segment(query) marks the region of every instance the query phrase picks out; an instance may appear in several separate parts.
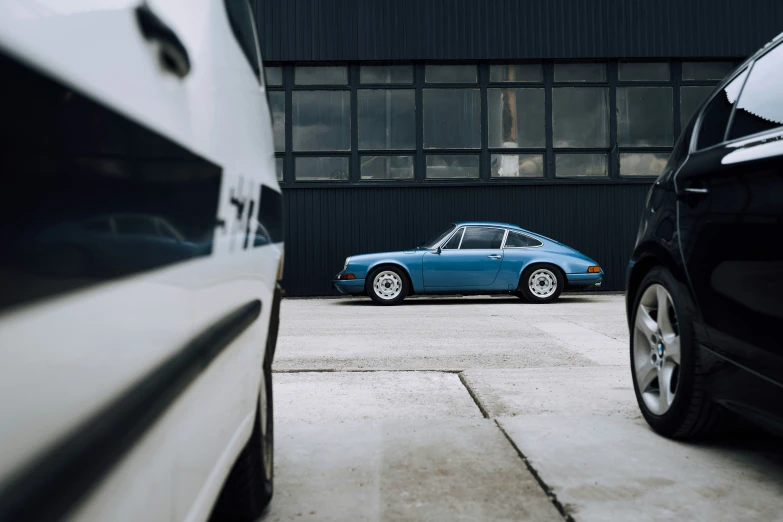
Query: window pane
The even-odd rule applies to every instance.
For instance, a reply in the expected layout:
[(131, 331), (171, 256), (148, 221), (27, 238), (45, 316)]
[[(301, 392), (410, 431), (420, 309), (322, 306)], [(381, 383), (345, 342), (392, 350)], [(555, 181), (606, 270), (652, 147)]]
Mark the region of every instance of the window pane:
[(300, 85), (347, 85), (347, 68), (344, 66), (300, 66), (295, 68), (295, 84)]
[(620, 153), (620, 176), (629, 176), (656, 177), (660, 175), (666, 165), (669, 157), (669, 153)]
[(608, 89), (604, 88), (554, 88), (553, 93), (553, 130), (555, 147), (609, 147), (609, 122)]
[(530, 237), (523, 234), (510, 231), (507, 237), (505, 245), (506, 248), (517, 248), (530, 247), (541, 246), (542, 242)]
[(576, 63), (572, 64), (555, 64), (554, 69), (554, 80), (557, 82), (602, 82), (606, 81), (606, 69), (605, 64), (595, 63)]
[(491, 178), (498, 178), (508, 177), (512, 178), (536, 178), (544, 176), (543, 159), (543, 155), (539, 154), (491, 154)]
[(668, 61), (659, 63), (620, 63), (618, 71), (620, 81), (668, 81), (670, 78), (670, 70)]
[(429, 83), (475, 83), (477, 80), (477, 69), (475, 65), (425, 65), (425, 81)]
[(276, 173), (278, 182), (282, 182), (283, 180), (284, 168), (284, 159), (282, 158), (275, 158)]
[(783, 126), (783, 98), (780, 94), (783, 81), (783, 44), (777, 47), (755, 62), (749, 78), (742, 91), (742, 95), (733, 122), (729, 138), (733, 139), (761, 132)]
[(362, 156), (361, 161), (361, 179), (366, 180), (384, 180), (413, 179), (414, 175), (413, 156)]
[(360, 149), (414, 149), (416, 145), (415, 118), (415, 103), (414, 90), (401, 90), (359, 90), (357, 95), (358, 107), (358, 144)]
[(280, 152), (285, 151), (285, 93), (280, 91), (270, 91), (268, 94), (269, 104), (272, 117), (273, 134), (275, 151)]
[(487, 90), (488, 100), (488, 131), (489, 147), (497, 148), (504, 147), (545, 147), (546, 143), (545, 132), (545, 102), (544, 89), (520, 88), (491, 88)]
[(366, 84), (370, 83), (385, 84), (408, 83), (413, 83), (413, 67), (410, 65), (398, 65), (396, 66), (361, 66), (360, 71), (360, 83)]
[(481, 249), (500, 249), (505, 234), (505, 230), (496, 228), (470, 227), (466, 227), (460, 248), (460, 250)]
[(692, 117), (702, 102), (711, 94), (715, 87), (697, 86), (691, 87), (681, 87), (681, 128), (685, 128)]
[(351, 118), (350, 103), (350, 95), (348, 91), (294, 91), (292, 101), (293, 139), (293, 150), (350, 150), (350, 122)]
[(443, 247), (443, 249), (456, 249), (459, 247), (465, 228), (461, 228)]
[(479, 155), (428, 155), (426, 159), (426, 179), (433, 179), (472, 178), (479, 178)]
[(674, 141), (673, 120), (673, 96), (672, 89), (668, 87), (617, 87), (617, 110), (618, 114), (617, 127), (619, 146), (672, 146)]
[(607, 164), (607, 158), (605, 154), (558, 154), (556, 157), (556, 177), (604, 177), (608, 175)]
[(349, 179), (349, 159), (346, 157), (297, 157), (295, 160), (295, 173), (297, 181), (345, 181)]
[(702, 149), (715, 145), (724, 141), (724, 137), (729, 118), (734, 104), (738, 97), (743, 84), (747, 75), (747, 70), (745, 70), (732, 81), (722, 90), (715, 95), (704, 110), (698, 132), (697, 148)]
[(734, 70), (735, 66), (730, 62), (684, 62), (682, 65), (683, 80), (704, 81), (717, 80), (721, 80)]
[(423, 93), (423, 104), (424, 148), (479, 148), (481, 144), (480, 135), (481, 126), (480, 121), (481, 110), (480, 91), (476, 89), (425, 89)]
[(279, 86), (283, 85), (283, 74), (282, 67), (276, 66), (272, 66), (268, 67), (265, 67), (265, 72), (267, 84), (269, 86)]
[(490, 65), (490, 82), (543, 82), (543, 77), (542, 66), (539, 64), (502, 64), (500, 65)]

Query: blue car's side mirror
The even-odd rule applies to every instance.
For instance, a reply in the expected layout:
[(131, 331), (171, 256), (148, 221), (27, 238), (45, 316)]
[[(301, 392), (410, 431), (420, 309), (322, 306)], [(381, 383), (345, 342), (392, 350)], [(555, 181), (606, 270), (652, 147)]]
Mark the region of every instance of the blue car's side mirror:
[(439, 246), (436, 251), (435, 253), (439, 255), (440, 255), (442, 251), (442, 247), (440, 246)]

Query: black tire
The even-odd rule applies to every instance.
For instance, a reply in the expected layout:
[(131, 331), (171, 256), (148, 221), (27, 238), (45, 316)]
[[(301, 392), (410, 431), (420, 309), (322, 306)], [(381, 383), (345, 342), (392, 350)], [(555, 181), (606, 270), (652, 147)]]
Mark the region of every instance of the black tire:
[[(407, 275), (403, 269), (399, 267), (386, 265), (375, 269), (369, 274), (366, 280), (365, 289), (370, 298), (377, 304), (388, 306), (397, 305), (401, 303), (409, 293), (409, 283)], [(399, 281), (399, 292), (394, 298), (386, 298), (376, 292), (374, 283), (379, 274), (385, 273), (394, 273)], [(392, 281), (388, 284), (394, 284)]]
[[(245, 447), (238, 457), (226, 481), (210, 518), (211, 522), (248, 522), (256, 520), (260, 517), (271, 500), (273, 495), (274, 471), (274, 434), (271, 361), (264, 363), (265, 390), (267, 401), (266, 436), (261, 431), (262, 413), (261, 403), (263, 394), (259, 396), (253, 432)], [(271, 360), (271, 354), (266, 356)]]
[[(565, 286), (565, 274), (555, 265), (539, 263), (526, 268), (521, 275), (517, 291), (517, 295), (532, 303), (540, 304), (552, 302), (558, 298), (562, 292)], [(545, 270), (554, 277), (555, 283), (555, 289), (553, 293), (545, 297), (538, 296), (531, 291), (529, 287), (529, 281), (532, 275), (540, 270)]]
[[(640, 409), (645, 419), (654, 431), (666, 437), (676, 439), (692, 439), (706, 436), (715, 432), (727, 425), (730, 418), (729, 413), (720, 406), (709, 401), (705, 389), (705, 371), (702, 364), (700, 351), (694, 342), (692, 319), (695, 315), (695, 307), (687, 288), (676, 280), (668, 270), (662, 267), (654, 267), (644, 278), (634, 299), (630, 320), (630, 362), (635, 394)], [(680, 339), (680, 360), (675, 395), (670, 407), (664, 414), (658, 415), (649, 409), (644, 400), (637, 381), (634, 347), (637, 315), (642, 298), (646, 290), (654, 283), (663, 286), (671, 297), (675, 318)]]

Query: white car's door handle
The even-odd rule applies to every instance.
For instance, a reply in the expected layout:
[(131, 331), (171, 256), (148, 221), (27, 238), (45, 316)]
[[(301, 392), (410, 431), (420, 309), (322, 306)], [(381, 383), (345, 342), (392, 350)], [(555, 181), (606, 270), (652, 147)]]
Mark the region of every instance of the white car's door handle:
[(493, 254), (494, 255), (489, 255), (488, 258), (493, 259), (501, 259), (502, 256), (501, 255)]

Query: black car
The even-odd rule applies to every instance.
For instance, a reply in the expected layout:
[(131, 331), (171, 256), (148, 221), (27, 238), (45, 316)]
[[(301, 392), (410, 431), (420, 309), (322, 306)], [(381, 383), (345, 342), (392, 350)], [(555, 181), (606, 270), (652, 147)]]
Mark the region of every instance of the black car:
[(629, 268), (626, 303), (630, 330), (631, 367), (637, 400), (645, 419), (656, 432), (669, 437), (685, 439), (705, 435), (736, 413), (775, 432), (783, 433), (783, 33), (730, 74), (703, 104), (682, 133), (666, 167), (650, 191)]

